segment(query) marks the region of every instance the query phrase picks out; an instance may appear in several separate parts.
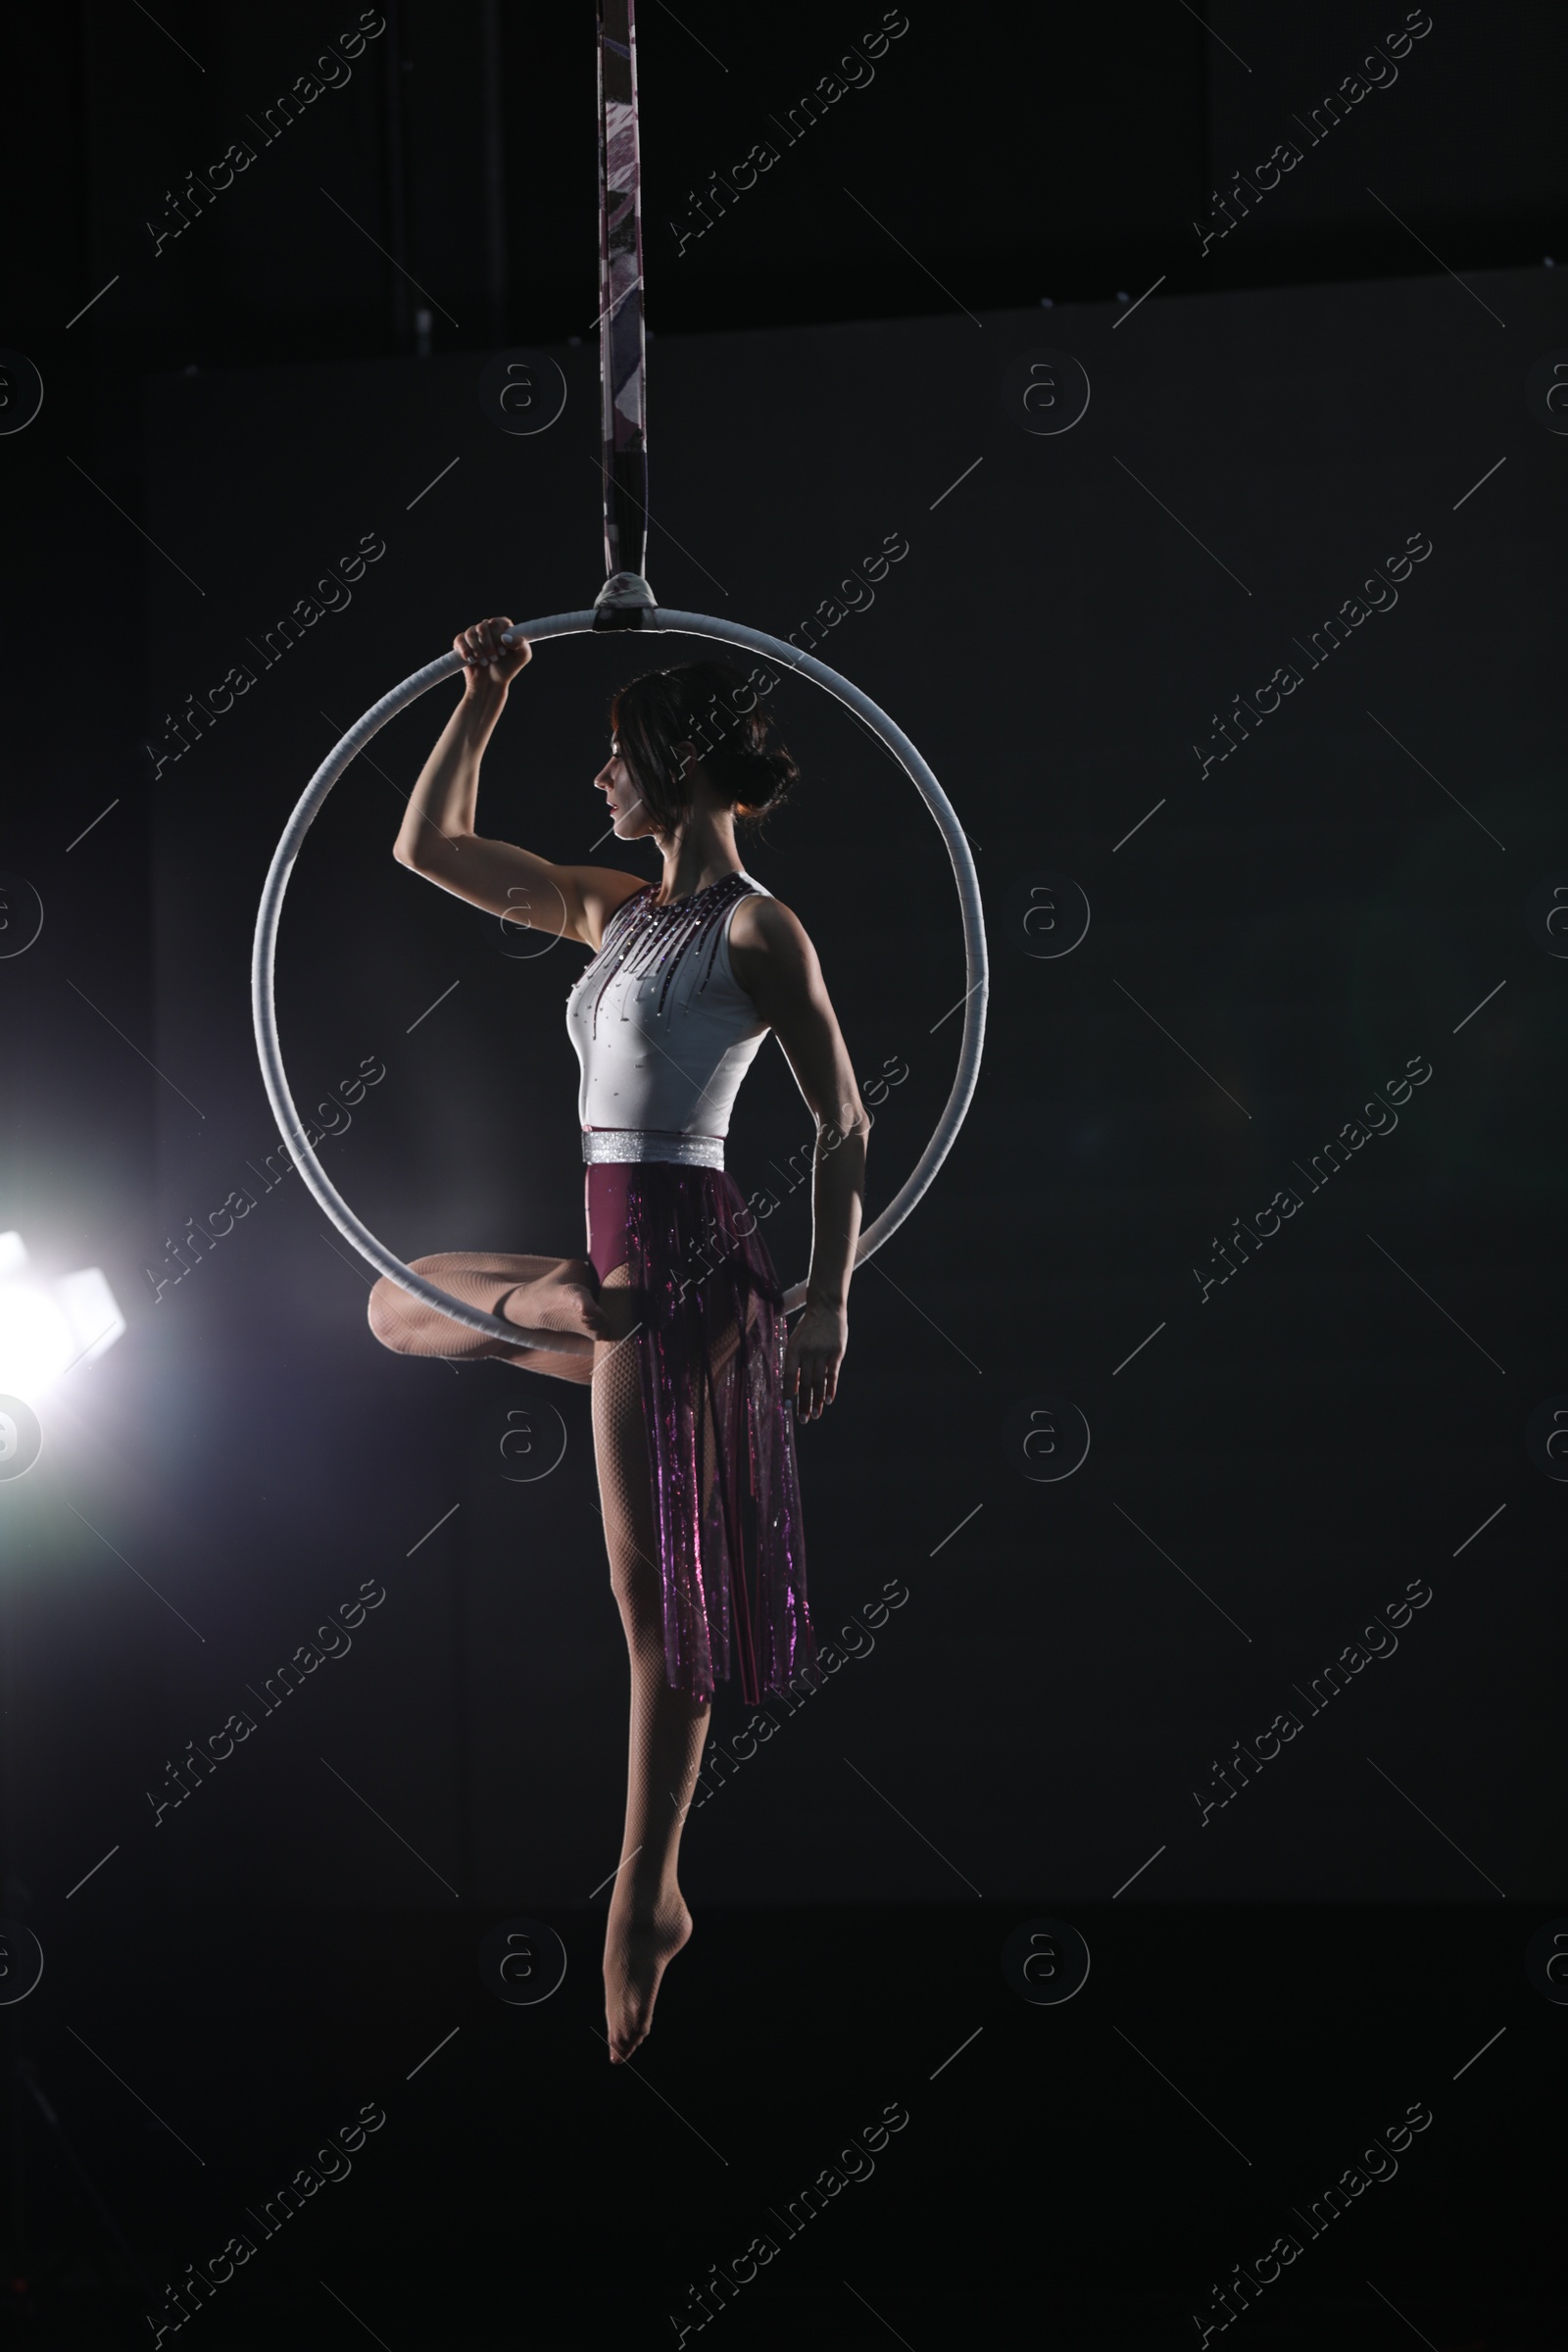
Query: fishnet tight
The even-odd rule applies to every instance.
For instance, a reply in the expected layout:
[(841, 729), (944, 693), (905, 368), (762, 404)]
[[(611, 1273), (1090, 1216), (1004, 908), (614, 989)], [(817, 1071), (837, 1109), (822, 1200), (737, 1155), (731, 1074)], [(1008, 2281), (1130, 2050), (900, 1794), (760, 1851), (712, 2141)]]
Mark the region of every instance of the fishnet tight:
[[(411, 1269), (467, 1303), (530, 1329), (577, 1331), (566, 1283), (593, 1292), (598, 1281), (590, 1262), (513, 1253), (464, 1251), (439, 1253), (411, 1260)], [(383, 1277), (372, 1286), (368, 1304), (368, 1324), (379, 1341), (394, 1351), (463, 1361), (490, 1356), (584, 1383), (592, 1374), (592, 1342), (578, 1333), (576, 1353), (508, 1347), (460, 1325)]]
[[(635, 1343), (629, 1336), (597, 1346), (591, 1396), (595, 1446), (612, 1585), (621, 1615), (629, 1652), (631, 1685), (626, 1816), (616, 1899), (629, 1899), (632, 1916), (643, 1916), (678, 1898), (676, 1867), (680, 1831), (695, 1785), (711, 1708), (668, 1687), (664, 1658), (662, 1590), (652, 1497), (652, 1474)], [(623, 1264), (611, 1272), (600, 1293), (607, 1314), (630, 1332), (629, 1269)]]

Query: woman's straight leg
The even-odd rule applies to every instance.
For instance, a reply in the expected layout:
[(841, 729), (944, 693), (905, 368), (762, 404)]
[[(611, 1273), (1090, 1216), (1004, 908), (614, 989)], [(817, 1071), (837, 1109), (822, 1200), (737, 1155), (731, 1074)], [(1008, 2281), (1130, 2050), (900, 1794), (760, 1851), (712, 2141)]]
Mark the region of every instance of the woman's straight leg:
[(680, 1832), (693, 1795), (711, 1708), (669, 1687), (665, 1666), (662, 1588), (653, 1505), (652, 1475), (626, 1265), (609, 1274), (600, 1294), (608, 1318), (627, 1336), (598, 1348), (592, 1392), (593, 1427), (611, 1579), (626, 1635), (630, 1671), (627, 1798), (620, 1862), (612, 1896), (604, 1962), (608, 2034), (612, 2060), (624, 2060), (646, 2035), (663, 1968), (691, 1936), (691, 1920), (677, 1882)]

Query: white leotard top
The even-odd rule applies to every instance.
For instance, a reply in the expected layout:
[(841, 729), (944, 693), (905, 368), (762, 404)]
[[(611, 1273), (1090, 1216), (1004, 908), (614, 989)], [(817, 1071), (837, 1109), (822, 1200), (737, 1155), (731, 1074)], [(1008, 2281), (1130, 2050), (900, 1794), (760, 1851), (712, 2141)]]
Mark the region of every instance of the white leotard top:
[(567, 998), (567, 1027), (581, 1066), (579, 1116), (581, 1128), (723, 1139), (736, 1095), (769, 1026), (731, 970), (728, 936), (735, 907), (747, 895), (771, 896), (752, 877), (740, 871), (670, 906), (652, 905), (652, 887), (625, 903), (607, 924), (603, 945)]

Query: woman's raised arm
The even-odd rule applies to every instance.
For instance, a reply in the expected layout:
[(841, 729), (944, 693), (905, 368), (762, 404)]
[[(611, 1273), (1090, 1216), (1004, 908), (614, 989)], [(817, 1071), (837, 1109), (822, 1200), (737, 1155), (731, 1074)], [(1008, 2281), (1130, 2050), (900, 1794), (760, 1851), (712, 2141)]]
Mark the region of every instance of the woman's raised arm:
[(503, 841), (479, 835), (473, 830), (481, 758), (506, 704), (511, 683), (532, 658), (529, 644), (502, 645), (501, 635), (512, 623), (500, 615), (464, 630), (453, 641), (466, 665), (465, 692), (419, 774), (393, 849), (397, 860), (450, 892), (519, 925), (575, 940), (597, 952), (610, 915), (643, 885), (636, 875), (614, 869), (559, 864)]

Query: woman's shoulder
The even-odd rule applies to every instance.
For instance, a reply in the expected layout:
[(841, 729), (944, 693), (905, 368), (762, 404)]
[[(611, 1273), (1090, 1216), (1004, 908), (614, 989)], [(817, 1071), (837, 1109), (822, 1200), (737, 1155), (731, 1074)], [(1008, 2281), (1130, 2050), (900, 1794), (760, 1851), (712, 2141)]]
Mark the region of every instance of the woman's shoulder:
[(737, 901), (730, 920), (729, 939), (732, 947), (764, 953), (782, 951), (789, 945), (805, 938), (804, 928), (791, 908), (761, 886), (754, 884), (754, 889)]
[(771, 1001), (779, 990), (789, 1000), (819, 985), (819, 967), (813, 945), (802, 922), (790, 907), (774, 896), (758, 893), (739, 901), (728, 935), (733, 975), (754, 999)]

